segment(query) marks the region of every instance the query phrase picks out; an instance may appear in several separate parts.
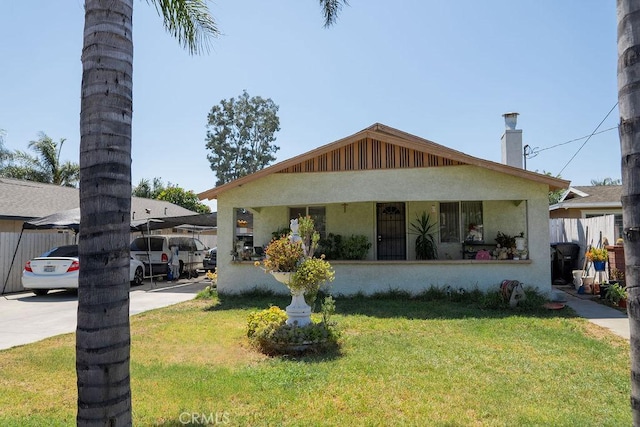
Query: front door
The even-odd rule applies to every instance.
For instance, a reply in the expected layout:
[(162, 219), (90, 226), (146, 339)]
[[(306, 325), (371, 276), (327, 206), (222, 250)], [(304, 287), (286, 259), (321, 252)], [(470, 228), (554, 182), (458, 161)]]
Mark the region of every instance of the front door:
[(405, 204), (401, 202), (396, 202), (392, 203), (377, 203), (377, 260), (406, 260), (406, 241), (405, 218)]

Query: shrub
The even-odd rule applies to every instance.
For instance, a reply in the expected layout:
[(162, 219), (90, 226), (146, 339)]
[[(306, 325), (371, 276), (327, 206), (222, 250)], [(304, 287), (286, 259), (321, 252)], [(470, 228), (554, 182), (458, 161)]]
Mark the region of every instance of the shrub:
[(206, 286), (205, 288), (196, 295), (196, 299), (209, 299), (216, 298), (218, 295), (216, 290), (214, 286)]
[(247, 331), (247, 335), (250, 339), (259, 331), (272, 325), (280, 326), (286, 323), (287, 317), (286, 312), (276, 306), (272, 306), (268, 309), (250, 314), (248, 318)]
[(372, 245), (366, 235), (352, 235), (346, 238), (338, 234), (329, 233), (326, 238), (320, 240), (318, 247), (317, 252), (325, 255), (328, 260), (360, 260), (365, 259)]
[(250, 314), (248, 320), (247, 335), (252, 345), (262, 352), (269, 355), (300, 353), (308, 351), (322, 351), (338, 347), (339, 333), (335, 324), (330, 321), (330, 317), (335, 311), (335, 303), (329, 295), (322, 304), (322, 321), (314, 322), (302, 327), (286, 324), (286, 313), (279, 308), (273, 306), (266, 310)]
[(368, 238), (364, 235), (352, 235), (345, 239), (342, 246), (341, 250), (342, 258), (346, 260), (361, 260), (366, 258), (368, 252), (372, 245), (368, 240)]

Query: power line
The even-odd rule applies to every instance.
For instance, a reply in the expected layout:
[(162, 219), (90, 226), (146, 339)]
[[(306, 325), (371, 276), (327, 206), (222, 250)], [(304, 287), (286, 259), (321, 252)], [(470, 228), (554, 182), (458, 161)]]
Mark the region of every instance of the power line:
[(610, 131), (618, 128), (617, 124), (616, 126), (588, 135), (574, 139), (561, 143), (551, 146), (543, 148), (533, 148), (531, 154), (536, 155), (541, 152), (561, 146), (574, 142), (582, 140), (586, 138)]
[(618, 105), (618, 101), (614, 105), (606, 115), (603, 119), (585, 141), (579, 148), (576, 152), (569, 160), (565, 165), (560, 171), (557, 176), (560, 176), (564, 170), (569, 164), (577, 155), (586, 144), (591, 138), (598, 130), (600, 127)]

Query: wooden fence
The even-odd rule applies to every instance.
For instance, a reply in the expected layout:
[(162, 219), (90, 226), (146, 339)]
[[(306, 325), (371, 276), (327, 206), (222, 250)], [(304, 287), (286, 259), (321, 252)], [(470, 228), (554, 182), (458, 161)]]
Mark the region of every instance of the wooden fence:
[[(615, 244), (614, 238), (615, 232), (614, 215), (606, 215), (597, 217), (572, 219), (566, 218), (550, 219), (550, 243), (577, 243), (580, 247), (579, 261), (583, 261), (586, 249), (589, 245), (593, 246), (604, 245), (604, 238), (611, 245)], [(603, 241), (600, 241), (601, 237)]]
[(4, 289), (4, 293), (10, 293), (22, 291), (21, 278), (22, 271), (26, 262), (32, 258), (39, 255), (56, 246), (71, 244), (75, 243), (75, 236), (72, 232), (66, 231), (24, 231), (21, 238), (19, 233), (0, 233), (0, 292)]

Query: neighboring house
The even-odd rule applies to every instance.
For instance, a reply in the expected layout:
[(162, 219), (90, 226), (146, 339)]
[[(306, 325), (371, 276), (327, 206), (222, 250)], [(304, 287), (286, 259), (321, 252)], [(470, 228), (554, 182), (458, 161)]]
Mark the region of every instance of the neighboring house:
[[(352, 135), (199, 194), (200, 199), (218, 199), (218, 291), (233, 293), (260, 287), (282, 292), (286, 289), (249, 261), (238, 261), (232, 254), (237, 242), (236, 212), (242, 207), (253, 214), (253, 245), (267, 246), (274, 231), (287, 227), (291, 218), (308, 214), (313, 217), (321, 234), (364, 235), (373, 244), (364, 261), (331, 261), (337, 273), (330, 289), (337, 294), (370, 293), (397, 289), (417, 293), (432, 286), (482, 290), (497, 289), (504, 279), (518, 280), (546, 292), (552, 290), (549, 251), (548, 191), (568, 188), (570, 182), (522, 169), (522, 133), (513, 123), (502, 138), (504, 164), (480, 159), (381, 124), (375, 124)], [(492, 244), (498, 232), (514, 235), (524, 232), (528, 242), (529, 257), (525, 260), (489, 260), (463, 259), (464, 240), (472, 225), (482, 232), (484, 243)], [(415, 236), (411, 234), (410, 225), (422, 212), (428, 213), (432, 222), (437, 221), (438, 260), (415, 261)]]
[[(79, 192), (77, 188), (66, 187), (50, 184), (6, 178), (0, 178), (0, 232), (21, 232), (24, 221), (30, 220), (79, 207)], [(132, 197), (131, 214), (133, 220), (192, 215), (197, 213), (177, 205), (163, 201), (136, 197)]]
[(590, 218), (605, 215), (614, 215), (615, 230), (615, 234), (610, 242), (612, 245), (622, 234), (622, 205), (621, 201), (622, 191), (622, 185), (603, 185), (601, 186), (571, 186), (565, 193), (558, 203), (553, 205), (549, 206), (549, 215), (550, 219), (563, 218)]
[[(70, 210), (79, 207), (79, 189), (43, 183), (5, 178), (0, 178), (0, 288), (7, 292), (21, 291), (20, 276), (24, 263), (31, 258), (44, 252), (54, 246), (73, 243), (76, 237), (69, 231), (30, 231), (23, 236), (20, 235), (24, 222), (56, 213)], [(132, 221), (150, 218), (165, 218), (195, 215), (197, 213), (168, 202), (136, 197), (132, 197), (131, 216)], [(206, 236), (202, 231), (204, 227), (192, 227), (192, 229), (203, 233), (198, 236), (205, 244), (213, 248), (216, 244), (215, 229)], [(151, 233), (162, 233), (161, 229)], [(186, 233), (189, 229), (181, 231)]]

